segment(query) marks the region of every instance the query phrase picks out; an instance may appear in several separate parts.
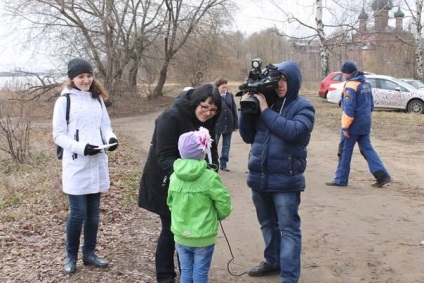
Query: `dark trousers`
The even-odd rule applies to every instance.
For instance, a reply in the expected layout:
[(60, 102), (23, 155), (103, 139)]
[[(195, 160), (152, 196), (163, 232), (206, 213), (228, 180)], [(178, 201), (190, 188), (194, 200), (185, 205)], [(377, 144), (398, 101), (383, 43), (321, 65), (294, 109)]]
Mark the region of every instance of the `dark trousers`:
[(228, 133), (216, 133), (215, 140), (216, 144), (218, 145), (220, 138), (221, 134), (222, 136), (222, 146), (221, 151), (220, 160), (219, 160), (221, 168), (227, 168), (227, 164), (229, 160), (230, 147), (231, 147), (232, 132)]
[(371, 143), (369, 134), (361, 135), (353, 135), (351, 134), (349, 138), (344, 137), (342, 132), (339, 147), (339, 162), (336, 171), (335, 175), (334, 182), (339, 184), (346, 185), (348, 184), (348, 182), (350, 171), (350, 166), (354, 147), (357, 142), (360, 152), (367, 162), (370, 172), (376, 177), (377, 181), (384, 179), (390, 176), (387, 170), (381, 161), (379, 156), (372, 146)]
[(162, 229), (159, 236), (156, 249), (155, 258), (156, 272), (157, 282), (173, 282), (176, 276), (174, 260), (175, 247), (174, 236), (171, 230), (171, 216), (159, 216), (162, 224)]

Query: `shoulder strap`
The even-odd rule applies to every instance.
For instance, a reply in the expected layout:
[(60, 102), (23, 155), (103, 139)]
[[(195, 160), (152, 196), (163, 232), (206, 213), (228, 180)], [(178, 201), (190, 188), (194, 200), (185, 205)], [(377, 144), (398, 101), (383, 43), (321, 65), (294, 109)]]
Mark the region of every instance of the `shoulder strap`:
[[(65, 95), (67, 100), (66, 115), (66, 121), (68, 125), (69, 123), (70, 107), (71, 100), (70, 99), (70, 95), (69, 93), (65, 93), (67, 94), (63, 94)], [(102, 107), (102, 104), (100, 98), (97, 98), (97, 99), (99, 102)]]
[[(99, 97), (101, 96), (97, 97), (97, 99), (100, 104), (102, 110), (103, 112), (103, 104), (101, 98)], [(100, 126), (100, 133), (103, 144), (106, 144), (106, 142), (104, 141), (102, 129)]]
[(66, 115), (66, 120), (67, 124), (69, 124), (69, 120), (70, 108), (70, 97), (69, 93), (66, 93), (65, 95), (67, 99)]

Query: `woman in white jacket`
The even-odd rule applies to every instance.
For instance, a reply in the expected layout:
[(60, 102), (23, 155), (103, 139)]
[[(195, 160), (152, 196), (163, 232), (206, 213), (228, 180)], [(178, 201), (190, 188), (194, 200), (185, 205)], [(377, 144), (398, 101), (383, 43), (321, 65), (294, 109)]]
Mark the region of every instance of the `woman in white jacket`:
[[(93, 77), (93, 68), (89, 62), (80, 58), (74, 58), (68, 64), (68, 76), (70, 80), (55, 103), (53, 118), (53, 138), (55, 143), (63, 148), (62, 169), (62, 180), (63, 190), (68, 196), (70, 209), (66, 226), (66, 251), (67, 255), (64, 268), (65, 274), (75, 273), (82, 227), (84, 227), (84, 242), (82, 248), (83, 264), (103, 268), (109, 266), (106, 261), (98, 257), (95, 253), (99, 220), (100, 193), (107, 191), (110, 186), (107, 150), (112, 151), (118, 147), (118, 141), (112, 130), (110, 119), (103, 100), (108, 98), (107, 90)], [(69, 100), (69, 124), (65, 119)], [(105, 144), (113, 144), (106, 149), (99, 149), (98, 147)]]

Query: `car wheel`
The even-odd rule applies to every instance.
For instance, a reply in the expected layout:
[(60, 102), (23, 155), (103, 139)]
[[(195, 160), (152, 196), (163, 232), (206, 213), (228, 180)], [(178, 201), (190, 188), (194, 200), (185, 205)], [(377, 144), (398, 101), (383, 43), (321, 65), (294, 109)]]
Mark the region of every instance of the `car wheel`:
[(406, 111), (409, 113), (423, 114), (424, 112), (424, 103), (422, 100), (414, 99), (408, 103)]

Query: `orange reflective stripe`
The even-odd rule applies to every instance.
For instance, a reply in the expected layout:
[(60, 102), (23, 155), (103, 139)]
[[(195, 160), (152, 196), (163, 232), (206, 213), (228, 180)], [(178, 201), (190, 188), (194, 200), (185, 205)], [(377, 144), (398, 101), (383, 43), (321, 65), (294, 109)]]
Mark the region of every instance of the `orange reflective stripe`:
[(354, 117), (352, 117), (348, 116), (345, 112), (343, 112), (342, 117), (342, 128), (344, 128), (348, 129), (352, 123), (354, 119)]

